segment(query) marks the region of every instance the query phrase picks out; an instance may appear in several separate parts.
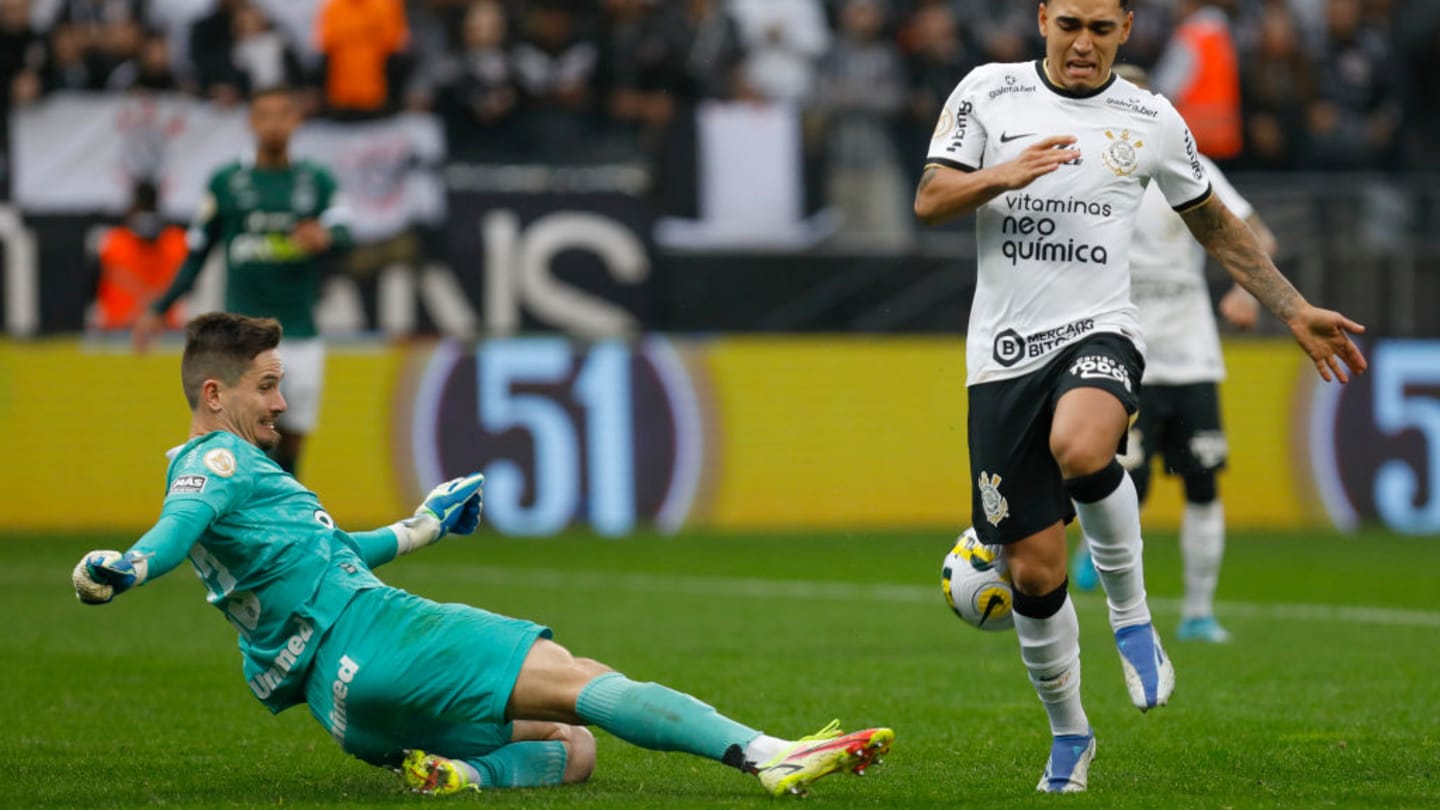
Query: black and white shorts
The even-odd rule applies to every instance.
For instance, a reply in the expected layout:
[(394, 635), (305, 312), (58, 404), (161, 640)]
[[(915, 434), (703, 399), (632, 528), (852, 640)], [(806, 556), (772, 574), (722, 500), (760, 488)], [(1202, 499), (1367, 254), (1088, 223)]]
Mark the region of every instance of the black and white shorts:
[(1173, 475), (1184, 476), (1218, 471), (1224, 467), (1228, 458), (1228, 445), (1222, 428), (1217, 385), (1213, 381), (1179, 385), (1149, 385), (1141, 393), (1139, 415), (1132, 429), (1132, 442), (1137, 436), (1145, 465), (1149, 465), (1157, 455), (1163, 458), (1166, 471)]
[[(1145, 362), (1133, 343), (1122, 334), (1102, 333), (1088, 337), (1064, 349), (1041, 368), (1022, 377), (971, 386), (968, 390), (968, 436), (972, 491), (972, 521), (981, 540), (988, 544), (1003, 544), (1020, 540), (1057, 522), (1073, 519), (1074, 509), (1064, 489), (1062, 473), (1050, 450), (1050, 432), (1056, 405), (1063, 395), (1074, 388), (1099, 388), (1112, 393), (1131, 415), (1139, 408), (1139, 384)], [(1123, 452), (1125, 443), (1123, 436), (1117, 451)]]

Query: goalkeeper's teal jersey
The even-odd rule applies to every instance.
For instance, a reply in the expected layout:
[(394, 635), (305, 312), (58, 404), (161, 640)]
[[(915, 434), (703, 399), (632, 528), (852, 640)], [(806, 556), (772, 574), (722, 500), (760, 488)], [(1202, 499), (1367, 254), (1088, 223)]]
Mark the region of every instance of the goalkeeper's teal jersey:
[(256, 696), (274, 713), (305, 700), (305, 675), (322, 636), (358, 592), (382, 586), (361, 557), (359, 546), (346, 532), (338, 529), (315, 495), (253, 445), (228, 432), (216, 431), (188, 441), (175, 455), (168, 468), (166, 504), (182, 499), (202, 502), (214, 510), (215, 519), (189, 551), (189, 558), (208, 591), (208, 601), (223, 612), (238, 631), (247, 682)]

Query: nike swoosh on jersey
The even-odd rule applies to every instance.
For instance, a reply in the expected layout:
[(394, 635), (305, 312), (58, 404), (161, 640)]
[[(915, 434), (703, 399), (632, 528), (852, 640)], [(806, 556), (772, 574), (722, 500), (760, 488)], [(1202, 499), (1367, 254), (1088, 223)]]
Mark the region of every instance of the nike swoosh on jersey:
[(999, 137), (999, 141), (1002, 143), (1006, 143), (1023, 138), (1032, 137), (1037, 133), (1021, 133), (1012, 135), (1003, 132)]

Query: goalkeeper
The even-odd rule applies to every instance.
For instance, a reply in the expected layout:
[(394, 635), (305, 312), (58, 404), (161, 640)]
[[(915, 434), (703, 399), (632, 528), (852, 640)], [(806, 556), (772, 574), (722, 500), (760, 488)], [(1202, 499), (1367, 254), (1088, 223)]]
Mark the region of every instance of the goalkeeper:
[(188, 555), (215, 605), (238, 631), (245, 677), (256, 697), (274, 713), (303, 702), (345, 751), (365, 761), (398, 770), (407, 786), (422, 793), (447, 794), (486, 788), (543, 786), (585, 780), (595, 765), (595, 742), (586, 725), (595, 725), (637, 746), (701, 755), (755, 775), (770, 794), (803, 793), (810, 782), (838, 770), (861, 772), (888, 748), (894, 733), (881, 727), (843, 735), (832, 725), (796, 742), (763, 735), (691, 697), (658, 684), (635, 682), (595, 661), (572, 656), (545, 627), (460, 604), (439, 604), (382, 584), (371, 569), (445, 537), (475, 531), (480, 520), (483, 477), (477, 473), (444, 483), (431, 492), (412, 517), (373, 531), (348, 533), (338, 528), (315, 496), (264, 454), (281, 440), (275, 421), (285, 411), (277, 321), (212, 312), (188, 323), (180, 376), (193, 415), (189, 441), (171, 453), (164, 504), (159, 521), (126, 552), (92, 551), (77, 564), (72, 578), (80, 601), (97, 605), (174, 569)]

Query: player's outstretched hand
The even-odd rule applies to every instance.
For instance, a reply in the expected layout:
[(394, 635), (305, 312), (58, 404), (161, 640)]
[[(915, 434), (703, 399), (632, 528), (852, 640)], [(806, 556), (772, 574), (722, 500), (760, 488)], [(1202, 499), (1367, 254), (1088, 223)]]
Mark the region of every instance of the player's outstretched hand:
[(483, 474), (473, 473), (443, 483), (432, 489), (416, 512), (417, 515), (428, 514), (434, 517), (440, 525), (440, 538), (448, 533), (469, 534), (475, 531), (479, 523), (483, 506)]
[(1080, 157), (1079, 150), (1070, 148), (1078, 140), (1073, 136), (1061, 135), (1043, 138), (1030, 145), (1015, 158), (996, 167), (1001, 184), (1012, 190), (1025, 187), (1038, 178), (1054, 171), (1064, 164)]
[(96, 550), (86, 554), (76, 566), (72, 574), (72, 581), (78, 599), (87, 604), (107, 604), (117, 595), (143, 582), (145, 578), (147, 566), (145, 558), (130, 554), (125, 554), (112, 550)]
[(1289, 320), (1288, 325), (1297, 341), (1311, 358), (1322, 378), (1328, 382), (1335, 380), (1344, 383), (1349, 382), (1349, 373), (1360, 374), (1366, 370), (1368, 362), (1349, 336), (1364, 334), (1365, 327), (1336, 312), (1307, 305)]

